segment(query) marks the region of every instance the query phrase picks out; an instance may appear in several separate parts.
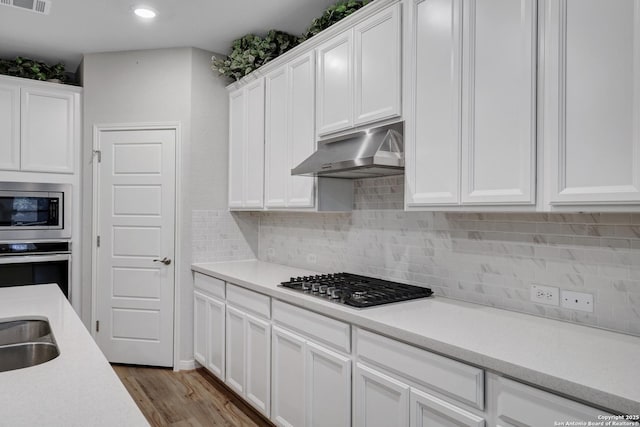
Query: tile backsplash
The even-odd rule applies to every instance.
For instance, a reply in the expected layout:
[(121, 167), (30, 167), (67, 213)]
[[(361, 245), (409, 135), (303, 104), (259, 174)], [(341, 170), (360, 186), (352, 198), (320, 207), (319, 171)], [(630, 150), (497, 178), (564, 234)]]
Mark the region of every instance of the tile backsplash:
[[(253, 253), (262, 260), (323, 272), (346, 271), (390, 279), (432, 288), (435, 294), (486, 305), (589, 325), (640, 336), (640, 214), (455, 213), (402, 211), (402, 176), (355, 181), (355, 210), (347, 213), (297, 213), (287, 212), (237, 213), (218, 212), (218, 216), (199, 213), (198, 220), (211, 221), (217, 225), (197, 225), (194, 211), (194, 229), (210, 230), (197, 237), (205, 240), (194, 241), (194, 255), (201, 261), (252, 258)], [(532, 283), (594, 294), (594, 313), (589, 313), (533, 303), (529, 300)], [(316, 263), (309, 262), (308, 254), (315, 254)], [(247, 239), (248, 243), (240, 243), (241, 238)]]

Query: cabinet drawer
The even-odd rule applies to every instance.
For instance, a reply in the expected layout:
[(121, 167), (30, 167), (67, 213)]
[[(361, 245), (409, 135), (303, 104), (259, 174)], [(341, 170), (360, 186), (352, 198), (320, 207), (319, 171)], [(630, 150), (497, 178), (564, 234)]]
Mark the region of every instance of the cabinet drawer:
[(604, 411), (598, 410), (556, 395), (495, 375), (491, 374), (488, 380), (491, 392), (495, 399), (497, 420), (495, 424), (506, 425), (552, 425), (558, 421), (577, 421), (581, 422), (598, 421), (598, 415), (608, 415)]
[(350, 342), (351, 337), (349, 324), (300, 308), (285, 303), (274, 299), (273, 304), (273, 318), (274, 322), (298, 332), (311, 339), (346, 353), (350, 353), (351, 349)]
[(356, 333), (356, 348), (358, 357), (412, 380), (426, 387), (444, 394), (478, 409), (484, 409), (484, 371), (457, 361), (357, 328)]
[(270, 299), (268, 296), (257, 293), (235, 285), (227, 283), (227, 302), (235, 306), (249, 311), (263, 318), (270, 319), (271, 315), (270, 304)]
[(194, 288), (202, 290), (213, 296), (217, 297), (223, 300), (225, 299), (225, 282), (219, 279), (199, 273), (195, 272), (194, 275)]

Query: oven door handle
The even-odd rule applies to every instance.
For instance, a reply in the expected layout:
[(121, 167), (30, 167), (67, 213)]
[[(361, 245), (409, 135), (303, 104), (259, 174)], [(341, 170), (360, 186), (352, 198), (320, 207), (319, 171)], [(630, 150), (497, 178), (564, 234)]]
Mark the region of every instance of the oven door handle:
[(0, 257), (0, 264), (13, 264), (36, 263), (45, 262), (66, 261), (70, 260), (70, 254), (55, 254), (51, 255), (36, 255), (14, 256), (4, 256)]

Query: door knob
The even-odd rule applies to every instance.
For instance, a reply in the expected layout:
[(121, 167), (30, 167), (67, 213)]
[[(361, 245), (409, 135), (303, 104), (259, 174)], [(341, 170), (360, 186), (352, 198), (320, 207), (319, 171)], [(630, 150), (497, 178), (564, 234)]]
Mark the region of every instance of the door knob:
[(170, 265), (172, 260), (166, 257), (165, 257), (162, 259), (154, 259), (153, 262), (160, 262), (164, 264), (165, 265)]

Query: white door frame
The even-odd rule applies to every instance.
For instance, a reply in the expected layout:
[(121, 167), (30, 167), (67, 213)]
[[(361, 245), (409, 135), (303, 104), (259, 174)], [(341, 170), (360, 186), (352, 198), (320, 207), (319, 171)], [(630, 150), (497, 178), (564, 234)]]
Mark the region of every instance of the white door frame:
[(180, 295), (181, 283), (180, 279), (181, 265), (181, 251), (179, 250), (182, 232), (182, 218), (179, 202), (181, 198), (181, 164), (182, 157), (181, 122), (156, 122), (148, 123), (139, 123), (98, 124), (93, 126), (92, 163), (93, 188), (92, 199), (92, 241), (91, 246), (92, 250), (91, 311), (91, 319), (90, 332), (95, 341), (97, 313), (98, 256), (96, 243), (98, 234), (99, 214), (98, 204), (99, 180), (98, 169), (94, 161), (99, 139), (100, 132), (105, 131), (165, 130), (174, 130), (176, 138), (175, 167), (175, 232), (174, 237), (175, 241), (174, 258), (175, 262), (174, 275), (174, 309), (173, 332), (173, 370), (178, 372), (180, 365)]

